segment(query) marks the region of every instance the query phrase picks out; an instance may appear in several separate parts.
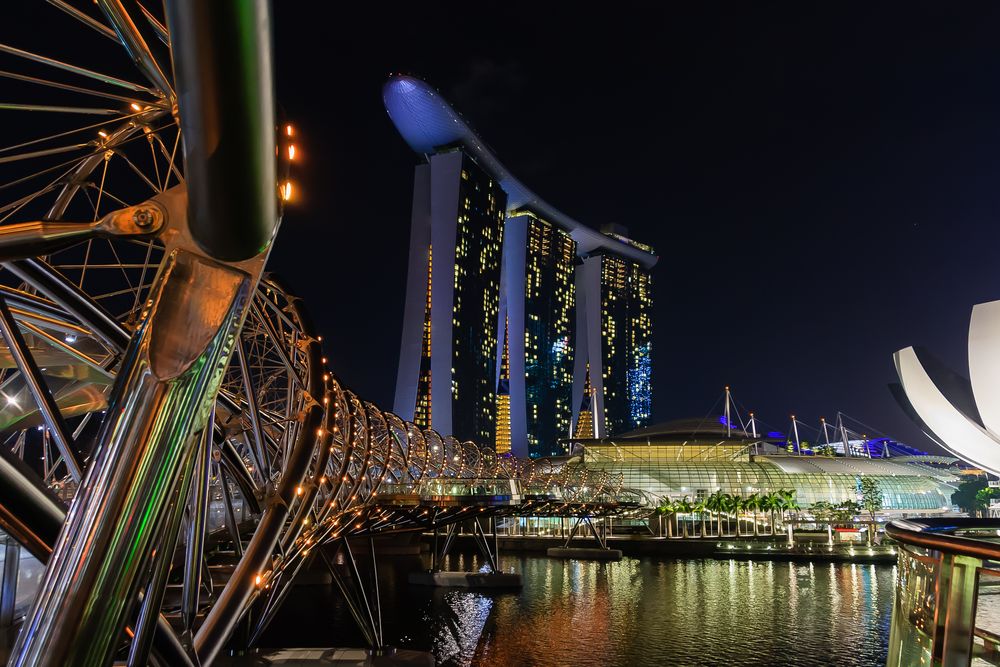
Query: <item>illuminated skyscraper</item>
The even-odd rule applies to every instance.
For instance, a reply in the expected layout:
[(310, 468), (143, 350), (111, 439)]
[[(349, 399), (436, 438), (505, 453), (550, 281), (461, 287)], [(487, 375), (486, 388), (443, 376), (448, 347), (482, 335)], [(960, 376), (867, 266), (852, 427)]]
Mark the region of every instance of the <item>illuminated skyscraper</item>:
[(479, 442), (492, 442), (495, 437), (496, 411), (497, 319), (499, 309), (502, 237), (507, 197), (496, 181), (462, 150), (455, 149), (430, 155), (426, 163), (418, 166), (415, 174), (408, 284), (397, 389), (394, 409), (398, 414), (412, 418), (418, 425)]
[(509, 354), (510, 426), (512, 449), (536, 456), (551, 456), (565, 453), (557, 439), (567, 437), (570, 432), (576, 303), (574, 273), (576, 243), (567, 231), (528, 210), (511, 211), (505, 224), (504, 239), (504, 270), (501, 312), (506, 322), (507, 346)]
[[(405, 310), (394, 411), (431, 427), (523, 456), (549, 456), (565, 453), (558, 440), (569, 436), (581, 423), (580, 406), (587, 404), (586, 428), (599, 437), (642, 426), (650, 416), (651, 286), (649, 271), (658, 258), (650, 250), (614, 228), (603, 233), (581, 224), (545, 202), (516, 179), (440, 95), (422, 80), (394, 75), (384, 87), (383, 96), (388, 114), (407, 143), (427, 160), (416, 170)], [(584, 402), (584, 386), (589, 363), (594, 396)]]
[[(594, 388), (590, 408), (597, 419), (593, 423), (594, 437), (605, 437), (645, 426), (651, 414), (652, 280), (646, 265), (603, 248), (585, 258), (575, 274), (578, 295), (577, 338), (578, 352), (574, 375), (573, 404), (575, 408), (574, 418), (579, 419), (581, 409), (588, 404), (587, 385)], [(634, 244), (620, 228), (605, 227), (606, 233), (622, 243)], [(653, 250), (647, 246), (637, 246), (651, 254)]]

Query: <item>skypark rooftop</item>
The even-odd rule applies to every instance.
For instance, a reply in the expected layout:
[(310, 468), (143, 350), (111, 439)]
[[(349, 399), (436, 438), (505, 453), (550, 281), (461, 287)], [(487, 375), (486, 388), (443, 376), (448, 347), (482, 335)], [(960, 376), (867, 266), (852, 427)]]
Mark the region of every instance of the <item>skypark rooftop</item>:
[(653, 267), (657, 260), (657, 256), (623, 240), (599, 232), (571, 218), (542, 199), (512, 175), (485, 143), (470, 127), (453, 107), (432, 87), (422, 80), (407, 75), (393, 75), (383, 88), (383, 100), (388, 114), (403, 138), (414, 151), (424, 154), (432, 154), (445, 147), (460, 145), (485, 169), (498, 181), (508, 196), (508, 215), (529, 211), (566, 229), (577, 244), (579, 254), (587, 254), (602, 249), (627, 257), (647, 268)]

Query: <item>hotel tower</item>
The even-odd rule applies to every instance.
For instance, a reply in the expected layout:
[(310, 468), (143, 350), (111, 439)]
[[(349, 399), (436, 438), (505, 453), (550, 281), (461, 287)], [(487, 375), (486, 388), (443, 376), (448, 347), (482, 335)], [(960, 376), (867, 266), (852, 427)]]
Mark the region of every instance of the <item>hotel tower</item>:
[(428, 84), (410, 76), (394, 76), (384, 85), (383, 98), (389, 116), (408, 145), (423, 158), (415, 170), (406, 296), (394, 412), (416, 424), (523, 456), (541, 457), (566, 454), (560, 439), (570, 437), (603, 437), (645, 426), (651, 414), (652, 267), (658, 259), (651, 248), (630, 239), (623, 228), (608, 224), (599, 232), (576, 221), (542, 200), (513, 177), (452, 107)]

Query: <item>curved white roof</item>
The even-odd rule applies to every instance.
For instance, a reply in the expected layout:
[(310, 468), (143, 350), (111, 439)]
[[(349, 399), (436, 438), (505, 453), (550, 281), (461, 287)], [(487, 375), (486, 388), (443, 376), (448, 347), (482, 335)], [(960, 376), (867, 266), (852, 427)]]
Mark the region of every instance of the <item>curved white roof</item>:
[(511, 174), (482, 140), (436, 90), (422, 80), (409, 76), (394, 74), (383, 87), (383, 101), (390, 118), (408, 145), (418, 153), (431, 154), (443, 146), (461, 144), (472, 157), (498, 181), (508, 196), (508, 212), (526, 209), (566, 229), (577, 243), (578, 250), (582, 255), (602, 248), (629, 258), (647, 268), (652, 267), (658, 259), (656, 255), (603, 234), (578, 222), (544, 201)]
[(901, 463), (888, 459), (871, 459), (863, 457), (828, 457), (814, 456), (810, 457), (796, 456), (757, 456), (754, 460), (771, 464), (788, 473), (815, 473), (861, 475), (906, 476), (933, 476), (946, 481), (954, 481), (958, 478), (952, 473), (923, 466), (918, 468), (908, 463)]

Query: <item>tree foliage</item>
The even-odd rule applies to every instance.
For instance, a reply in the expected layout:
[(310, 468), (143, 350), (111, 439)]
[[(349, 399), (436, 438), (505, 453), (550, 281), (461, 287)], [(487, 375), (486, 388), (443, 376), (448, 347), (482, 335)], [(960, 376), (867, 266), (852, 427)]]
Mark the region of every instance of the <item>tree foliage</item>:
[(951, 502), (967, 513), (972, 515), (988, 506), (989, 498), (987, 494), (985, 498), (978, 497), (981, 491), (991, 491), (987, 485), (987, 481), (985, 477), (977, 477), (965, 480), (960, 483), (957, 490), (951, 495)]
[(862, 496), (861, 505), (864, 510), (869, 514), (871, 521), (875, 522), (876, 513), (883, 509), (883, 495), (880, 483), (877, 479), (871, 476), (862, 476), (860, 482), (861, 492)]
[(860, 513), (862, 508), (855, 500), (846, 500), (839, 503), (833, 503), (825, 501), (818, 501), (810, 506), (809, 510), (817, 522), (822, 523), (829, 523), (837, 527), (847, 527), (853, 523), (854, 517)]
[(994, 488), (983, 488), (976, 492), (975, 498), (976, 504), (976, 509), (980, 511), (988, 508), (990, 504), (991, 499), (996, 498), (1000, 498), (1000, 489)]

